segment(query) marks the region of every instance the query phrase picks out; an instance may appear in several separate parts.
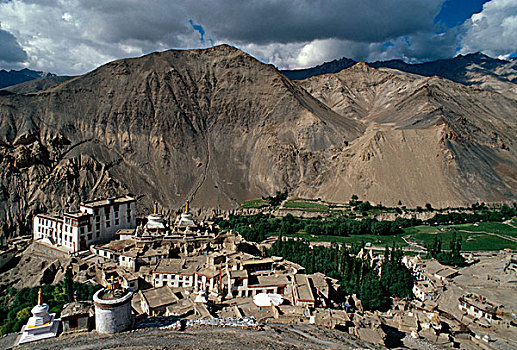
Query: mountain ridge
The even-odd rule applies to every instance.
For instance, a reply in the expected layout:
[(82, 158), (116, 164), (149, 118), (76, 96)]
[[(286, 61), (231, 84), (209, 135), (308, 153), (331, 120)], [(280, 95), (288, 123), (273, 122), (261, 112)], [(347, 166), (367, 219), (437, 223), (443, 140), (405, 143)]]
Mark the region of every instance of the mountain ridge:
[[(20, 222), (44, 208), (65, 208), (92, 197), (127, 192), (143, 195), (142, 210), (150, 208), (154, 199), (170, 210), (178, 207), (188, 198), (199, 207), (228, 209), (247, 199), (271, 193), (280, 188), (297, 187), (300, 175), (308, 181), (316, 176), (312, 164), (326, 157), (333, 145), (358, 137), (364, 130), (362, 124), (338, 115), (281, 74), (272, 66), (263, 64), (235, 48), (224, 46), (205, 50), (171, 51), (155, 53), (136, 59), (124, 59), (108, 63), (89, 73), (46, 90), (27, 95), (0, 96), (0, 142), (3, 162), (1, 190), (5, 193), (0, 210), (5, 212), (5, 232), (20, 226)], [(293, 151), (299, 154), (293, 162), (285, 163), (285, 153)]]
[(55, 77), (56, 75), (52, 73), (39, 71), (30, 70), (30, 69), (25, 68), (20, 70), (12, 70), (8, 71), (4, 69), (0, 70), (0, 89), (14, 85), (22, 83), (36, 79), (45, 78)]
[[(381, 68), (394, 69), (423, 76), (438, 76), (464, 85), (471, 86), (503, 92), (508, 91), (517, 95), (517, 59), (503, 60), (495, 59), (478, 52), (473, 54), (459, 55), (451, 59), (443, 59), (420, 63), (409, 64), (399, 59), (385, 61), (365, 62), (369, 66), (375, 68)], [(343, 58), (324, 63), (311, 68), (296, 70), (282, 70), (281, 72), (292, 80), (302, 80), (313, 76), (330, 73), (337, 73), (354, 65), (359, 62), (344, 57)]]
[(108, 63), (86, 74), (40, 91), (0, 97), (0, 234), (15, 235), (30, 231), (30, 220), (36, 213), (77, 207), (80, 201), (130, 192), (139, 197), (139, 215), (147, 214), (156, 199), (167, 215), (171, 215), (189, 198), (194, 207), (215, 212), (236, 208), (241, 202), (287, 189), (291, 195), (345, 202), (355, 193), (362, 199), (394, 206), (400, 199), (407, 207), (430, 203), (435, 207), (464, 205), (478, 201), (507, 201), (516, 199), (516, 101), (494, 92), (467, 87), (436, 77), (427, 78), (392, 70), (386, 71), (359, 64), (337, 74), (319, 75), (303, 81), (291, 81), (277, 70), (230, 46), (221, 46), (208, 49), (166, 51)]

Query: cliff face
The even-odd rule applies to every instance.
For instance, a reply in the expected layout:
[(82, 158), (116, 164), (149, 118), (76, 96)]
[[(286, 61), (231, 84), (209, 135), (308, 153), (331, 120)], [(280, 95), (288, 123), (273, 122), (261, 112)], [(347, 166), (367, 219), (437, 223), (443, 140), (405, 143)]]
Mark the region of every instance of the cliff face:
[(360, 123), (338, 115), (274, 69), (227, 45), (207, 50), (173, 51), (152, 54), (141, 58), (115, 61), (87, 74), (47, 90), (32, 94), (0, 97), (0, 153), (2, 168), (0, 217), (3, 232), (23, 232), (25, 220), (39, 210), (62, 209), (69, 205), (77, 205), (79, 201), (109, 194), (129, 192), (142, 196), (143, 209), (155, 200), (167, 208), (176, 208), (190, 197), (195, 206), (227, 209), (238, 205), (241, 201), (285, 188), (296, 190), (302, 179), (308, 183), (318, 175), (318, 167), (328, 163), (328, 154), (338, 147), (362, 134), (364, 126)]
[(292, 195), (319, 197), (329, 200), (347, 201), (353, 193), (372, 201), (387, 204), (424, 205), (427, 201), (435, 206), (463, 204), (467, 202), (516, 199), (515, 119), (517, 108), (515, 101), (494, 93), (465, 87), (437, 78), (425, 78), (394, 71), (380, 71), (360, 64), (338, 74), (317, 76), (299, 83), (292, 82), (276, 70), (229, 46), (220, 46), (211, 49), (155, 53), (140, 58), (114, 61), (92, 72), (38, 92), (0, 97), (0, 231), (6, 235), (29, 233), (30, 218), (37, 212), (63, 209), (76, 206), (83, 200), (130, 192), (138, 196), (140, 213), (146, 213), (155, 199), (167, 210), (176, 210), (188, 198), (196, 208), (233, 209), (242, 201), (287, 188)]

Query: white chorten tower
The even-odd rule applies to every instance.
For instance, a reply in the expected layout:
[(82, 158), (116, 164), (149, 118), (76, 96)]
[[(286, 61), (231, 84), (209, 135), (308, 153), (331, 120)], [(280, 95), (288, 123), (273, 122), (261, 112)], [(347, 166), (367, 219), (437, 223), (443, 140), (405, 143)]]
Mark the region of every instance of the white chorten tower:
[(165, 230), (165, 223), (164, 219), (162, 215), (158, 213), (158, 205), (155, 201), (153, 214), (148, 215), (147, 220), (148, 218), (148, 221), (145, 226), (146, 229), (151, 230), (158, 231)]
[(192, 215), (189, 210), (189, 200), (187, 200), (185, 207), (185, 212), (181, 214), (176, 223), (177, 228), (178, 227), (195, 227), (197, 226), (194, 221)]
[(17, 345), (57, 336), (57, 333), (60, 320), (55, 320), (55, 314), (49, 314), (48, 312), (49, 306), (42, 301), (42, 292), (40, 288), (38, 296), (38, 304), (30, 311), (33, 315), (22, 329), (22, 334)]

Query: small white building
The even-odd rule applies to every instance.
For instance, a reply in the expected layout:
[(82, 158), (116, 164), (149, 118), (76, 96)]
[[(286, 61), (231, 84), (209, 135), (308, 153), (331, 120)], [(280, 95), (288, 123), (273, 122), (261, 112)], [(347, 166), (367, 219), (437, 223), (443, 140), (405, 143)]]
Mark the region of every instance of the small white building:
[(92, 244), (111, 240), (115, 238), (115, 232), (121, 229), (132, 228), (136, 226), (135, 198), (130, 196), (120, 196), (122, 197), (111, 198), (86, 202), (82, 203), (79, 211), (73, 212), (65, 212), (62, 217), (55, 215), (39, 214), (34, 217), (33, 226), (33, 236), (34, 240), (42, 240), (49, 244), (62, 247), (69, 251), (74, 252), (88, 249)]
[(436, 288), (430, 282), (426, 281), (419, 281), (414, 284), (414, 285), (412, 290), (415, 297), (420, 300), (422, 301), (431, 300), (436, 296)]
[(204, 267), (202, 263), (198, 262), (193, 262), (189, 263), (179, 259), (162, 259), (158, 264), (152, 273), (153, 277), (152, 281), (155, 288), (166, 286), (177, 288), (191, 288), (197, 290), (207, 290), (212, 292), (216, 292), (219, 285), (220, 272), (217, 269)]
[(458, 308), (463, 312), (475, 318), (479, 319), (483, 318), (490, 322), (495, 318), (497, 313), (498, 307), (490, 302), (483, 296), (471, 293), (466, 295), (461, 296), (458, 300)]

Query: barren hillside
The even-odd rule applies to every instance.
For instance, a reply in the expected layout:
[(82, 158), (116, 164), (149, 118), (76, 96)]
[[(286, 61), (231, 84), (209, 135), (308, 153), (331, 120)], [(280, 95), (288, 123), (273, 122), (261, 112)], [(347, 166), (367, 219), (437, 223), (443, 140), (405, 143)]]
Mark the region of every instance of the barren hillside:
[(323, 181), (322, 188), (329, 190), (328, 195), (335, 199), (342, 198), (354, 192), (373, 201), (393, 205), (399, 200), (409, 205), (420, 205), (427, 201), (439, 206), (457, 205), (461, 202), (515, 200), (517, 189), (516, 136), (517, 128), (517, 102), (497, 93), (461, 85), (436, 77), (427, 78), (389, 69), (378, 70), (361, 63), (337, 73), (317, 76), (299, 82), (308, 92), (345, 117), (362, 121), (367, 127), (367, 131), (336, 157), (338, 168), (322, 175)]
[(427, 201), (436, 206), (465, 204), (475, 201), (516, 200), (516, 102), (499, 94), (462, 86), (439, 78), (425, 78), (392, 70), (380, 71), (361, 64), (336, 74), (316, 76), (299, 84), (288, 80), (272, 66), (263, 64), (237, 49), (224, 45), (204, 50), (168, 51), (109, 63), (87, 74), (35, 93), (0, 96), (0, 231), (8, 235), (30, 233), (30, 220), (36, 212), (73, 208), (82, 200), (130, 192), (140, 196), (140, 213), (145, 213), (155, 199), (167, 210), (175, 210), (187, 199), (191, 199), (195, 208), (228, 209), (237, 207), (242, 201), (286, 189), (294, 196), (320, 197), (328, 200), (345, 201), (354, 193), (365, 199), (386, 204), (424, 205)]
[[(25, 222), (37, 211), (64, 208), (90, 198), (129, 191), (143, 197), (142, 203), (149, 206), (154, 199), (167, 208), (177, 208), (189, 197), (195, 206), (226, 209), (237, 206), (241, 201), (285, 188), (297, 191), (303, 181), (312, 187), (312, 182), (319, 174), (319, 167), (330, 167), (329, 159), (345, 142), (357, 138), (365, 130), (361, 123), (338, 115), (278, 72), (274, 67), (263, 64), (237, 49), (227, 46), (219, 46), (212, 49), (155, 53), (140, 58), (115, 61), (83, 76), (75, 78), (53, 88), (33, 94), (0, 97), (0, 154), (2, 166), (0, 218), (3, 232), (15, 230), (23, 232)], [(291, 159), (286, 155), (297, 154)]]

